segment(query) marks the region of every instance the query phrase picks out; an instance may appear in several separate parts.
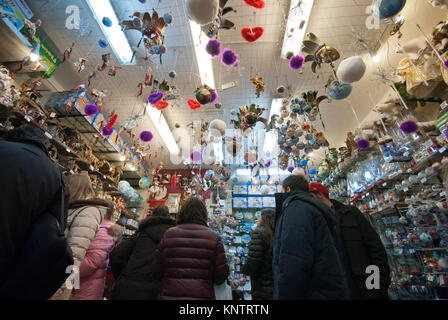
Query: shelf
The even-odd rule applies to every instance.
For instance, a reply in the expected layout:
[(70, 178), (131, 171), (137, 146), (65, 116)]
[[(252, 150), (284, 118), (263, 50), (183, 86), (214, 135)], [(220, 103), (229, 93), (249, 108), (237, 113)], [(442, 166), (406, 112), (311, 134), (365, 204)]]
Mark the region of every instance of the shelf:
[(371, 212), (366, 212), (370, 215), (373, 215), (381, 213), (392, 208), (396, 206), (405, 206), (409, 205), (405, 202), (394, 202), (384, 207), (380, 209), (382, 210), (379, 210)]

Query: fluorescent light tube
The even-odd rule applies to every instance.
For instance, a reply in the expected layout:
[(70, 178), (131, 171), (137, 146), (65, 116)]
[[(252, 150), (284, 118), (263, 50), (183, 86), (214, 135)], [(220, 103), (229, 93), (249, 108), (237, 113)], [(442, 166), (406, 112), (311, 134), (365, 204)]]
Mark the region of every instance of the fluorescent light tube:
[[(286, 26), (284, 40), (281, 55), (282, 59), (286, 59), (287, 52), (291, 51), (297, 54), (301, 51), (302, 43), (305, 36), (306, 31), (313, 6), (315, 0), (291, 0), (289, 14)], [(299, 2), (301, 4), (299, 7)]]
[(214, 143), (213, 146), (214, 150), (215, 162), (217, 162), (219, 163), (224, 160), (223, 148), (222, 147), (222, 143), (221, 141), (218, 143)]
[(195, 50), (197, 62), (202, 84), (207, 84), (210, 88), (216, 89), (215, 84), (213, 68), (212, 63), (212, 59), (206, 51), (206, 47), (208, 40), (207, 36), (203, 33), (199, 24), (190, 20), (190, 27)]
[[(109, 44), (112, 48), (115, 54), (122, 65), (126, 65), (135, 64), (135, 60), (132, 64), (131, 60), (133, 56), (133, 52), (125, 35), (122, 29), (115, 12), (109, 0), (86, 0), (96, 19), (106, 37)], [(102, 21), (104, 17), (108, 17), (112, 22), (112, 27), (106, 27)]]
[(154, 125), (158, 131), (159, 134), (171, 154), (177, 155), (180, 153), (180, 149), (176, 142), (172, 132), (169, 127), (164, 116), (160, 111), (148, 104), (147, 103), (146, 110)]
[[(276, 139), (277, 137), (273, 129), (265, 134), (263, 151), (265, 152), (263, 153), (271, 153), (275, 150), (276, 144)], [(279, 98), (275, 98), (277, 99), (273, 99), (268, 120), (269, 121), (271, 121), (272, 116), (276, 114), (279, 115), (281, 110), (282, 104), (283, 99)]]

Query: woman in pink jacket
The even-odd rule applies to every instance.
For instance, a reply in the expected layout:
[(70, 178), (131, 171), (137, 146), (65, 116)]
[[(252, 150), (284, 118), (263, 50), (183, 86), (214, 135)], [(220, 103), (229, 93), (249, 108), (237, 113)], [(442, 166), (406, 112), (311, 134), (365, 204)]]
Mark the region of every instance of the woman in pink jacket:
[(110, 220), (112, 215), (110, 213), (100, 225), (99, 230), (91, 243), (81, 264), (79, 269), (80, 279), (80, 284), (79, 289), (73, 289), (70, 300), (102, 300), (103, 293), (105, 284), (105, 280), (107, 269), (109, 262), (109, 255), (115, 245), (115, 243), (121, 240), (122, 232), (120, 227)]

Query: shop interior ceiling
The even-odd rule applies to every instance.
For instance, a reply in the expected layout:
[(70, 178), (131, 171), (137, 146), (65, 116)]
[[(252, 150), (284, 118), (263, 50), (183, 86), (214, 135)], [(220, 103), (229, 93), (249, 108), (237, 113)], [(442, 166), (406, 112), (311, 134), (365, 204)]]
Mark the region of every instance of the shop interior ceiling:
[[(194, 90), (201, 84), (184, 0), (148, 0), (145, 5), (136, 0), (110, 0), (121, 22), (137, 11), (150, 11), (155, 7), (160, 14), (169, 13), (173, 16), (173, 23), (165, 29), (165, 42), (167, 53), (163, 55), (161, 65), (158, 56), (151, 56), (154, 78), (161, 80), (166, 79), (179, 90), (179, 98), (162, 112), (172, 130), (177, 123), (183, 128), (193, 121), (201, 120), (208, 122), (218, 118), (224, 120), (230, 128), (231, 112), (240, 106), (255, 103), (267, 109), (263, 117), (268, 118), (272, 99), (278, 97), (276, 88), (280, 86), (289, 87), (292, 93), (297, 96), (309, 90), (318, 90), (320, 94), (325, 94), (325, 85), (332, 69), (323, 64), (317, 75), (311, 72), (310, 64), (306, 64), (302, 73), (290, 70), (288, 61), (280, 58), (280, 54), (291, 0), (267, 0), (265, 10), (258, 10), (248, 6), (241, 0), (229, 0), (228, 5), (237, 10), (226, 16), (236, 24), (236, 30), (220, 30), (219, 39), (223, 48), (229, 48), (237, 53), (239, 59), (237, 67), (226, 67), (217, 59), (213, 60), (214, 77), (223, 109), (216, 109), (212, 104), (193, 111), (188, 107), (187, 99), (194, 98)], [(358, 118), (362, 121), (373, 107), (368, 96), (369, 91), (376, 102), (381, 98), (386, 89), (369, 73), (382, 64), (388, 67), (385, 61), (375, 64), (365, 50), (361, 50), (355, 43), (355, 35), (362, 35), (372, 48), (378, 49), (387, 39), (387, 24), (381, 23), (380, 29), (366, 30), (366, 7), (371, 4), (371, 0), (316, 0), (306, 32), (313, 32), (323, 41), (337, 48), (341, 54), (340, 61), (353, 55), (364, 55), (368, 69), (367, 75), (355, 85), (349, 100), (326, 102), (321, 103), (322, 117), (326, 127), (324, 132), (332, 147), (339, 147), (344, 143), (347, 131), (357, 128), (357, 122), (350, 105), (355, 108)], [(81, 57), (88, 54), (87, 69), (79, 74), (65, 64), (53, 75), (57, 81), (64, 84), (62, 89), (71, 89), (86, 79), (92, 68), (100, 64), (102, 54), (112, 52), (112, 63), (117, 61), (110, 47), (102, 49), (97, 42), (105, 37), (85, 1), (79, 0), (62, 1), (28, 0), (29, 4), (36, 16), (42, 20), (42, 29), (61, 53), (75, 41), (75, 46), (70, 59), (70, 66)], [(147, 71), (143, 58), (145, 53), (141, 50), (137, 52), (137, 65), (120, 67), (116, 77), (109, 77), (106, 72), (96, 72), (97, 76), (92, 81), (92, 87), (107, 89), (107, 95), (104, 101), (104, 111), (106, 115), (113, 111), (118, 113), (118, 125), (142, 108), (152, 88), (147, 88), (141, 97), (136, 97), (138, 91), (137, 84), (143, 80)], [(136, 130), (152, 130), (156, 138), (151, 142), (151, 150), (158, 150), (159, 155), (154, 166), (163, 160), (165, 168), (180, 167), (170, 163), (168, 151), (148, 116)], [(250, 44), (243, 40), (240, 33), (241, 27), (248, 26), (264, 26), (265, 33), (257, 42)], [(66, 9), (69, 4), (79, 6), (81, 22), (79, 30), (70, 30), (65, 27), (67, 16)], [(255, 87), (250, 81), (251, 77), (261, 75), (266, 84), (266, 91), (257, 99), (255, 93)], [(130, 30), (126, 35), (131, 46), (135, 48), (140, 38), (140, 32)], [(426, 5), (426, 1), (410, 0), (405, 9), (412, 15), (417, 14), (417, 2)], [(324, 155), (325, 149), (313, 153), (312, 159), (316, 166)], [(222, 91), (222, 85), (234, 81), (239, 82), (236, 87)], [(177, 75), (175, 79), (169, 78), (168, 73), (174, 69)], [(263, 150), (263, 141), (258, 141), (259, 150)], [(321, 129), (320, 121), (315, 121), (316, 126)], [(259, 130), (264, 130), (263, 125), (256, 125)], [(208, 41), (204, 34), (201, 41)], [(387, 49), (395, 52), (395, 46)], [(428, 3), (426, 9), (432, 8)], [(72, 87), (66, 87), (71, 82)]]

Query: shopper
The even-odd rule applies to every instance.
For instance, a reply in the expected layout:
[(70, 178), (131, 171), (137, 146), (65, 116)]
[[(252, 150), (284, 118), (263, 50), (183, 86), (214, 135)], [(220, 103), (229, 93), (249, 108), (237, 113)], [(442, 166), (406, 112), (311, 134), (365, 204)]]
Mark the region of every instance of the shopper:
[(273, 296), (273, 282), (272, 261), (273, 241), (275, 222), (275, 211), (271, 209), (266, 209), (261, 212), (256, 229), (252, 232), (247, 261), (244, 267), (244, 273), (250, 275), (251, 279), (251, 294), (253, 300), (272, 300)]
[[(377, 233), (363, 215), (356, 207), (342, 204), (336, 200), (329, 199), (329, 190), (321, 184), (317, 183), (310, 183), (309, 188), (310, 192), (315, 198), (320, 200), (335, 211), (337, 223), (337, 229), (342, 241), (342, 249), (345, 271), (351, 300), (380, 300), (389, 299), (388, 290), (391, 281), (390, 276), (390, 270), (387, 259), (387, 254), (383, 245)], [(373, 265), (378, 267), (380, 271), (380, 289), (367, 289), (366, 284), (366, 279), (370, 274), (366, 273), (366, 268)]]
[(117, 242), (121, 241), (122, 237), (122, 229), (112, 221), (114, 210), (109, 208), (103, 221), (100, 225), (99, 230), (90, 245), (83, 260), (79, 269), (80, 284), (79, 289), (73, 289), (70, 300), (102, 300), (105, 285), (105, 281), (109, 260), (109, 255)]
[(151, 267), (155, 254), (157, 246), (168, 228), (175, 226), (175, 221), (170, 218), (169, 210), (167, 206), (159, 205), (152, 211), (152, 216), (142, 221), (139, 226), (138, 236), (132, 238), (124, 241), (114, 249), (111, 255), (111, 268), (115, 278), (117, 280), (111, 296), (111, 300), (153, 300), (157, 297), (159, 286), (159, 282), (154, 279), (151, 272)]
[[(5, 137), (7, 141), (0, 141), (0, 188), (2, 195), (0, 203), (0, 299), (13, 299), (42, 300), (47, 299), (60, 287), (67, 277), (66, 268), (74, 262), (63, 232), (66, 224), (68, 200), (68, 191), (63, 176), (50, 160), (47, 150), (48, 140), (41, 129), (30, 125), (26, 125), (10, 131)], [(48, 259), (42, 259), (43, 255)]]
[(66, 234), (68, 243), (73, 253), (74, 262), (72, 272), (68, 280), (55, 294), (52, 298), (54, 300), (69, 300), (72, 290), (71, 285), (67, 286), (67, 282), (76, 285), (79, 278), (79, 268), (91, 243), (95, 236), (101, 224), (108, 209), (114, 207), (113, 203), (100, 199), (94, 199), (95, 194), (93, 190), (91, 182), (87, 172), (81, 172), (81, 174), (70, 175), (67, 179), (70, 190), (69, 210), (67, 222)]
[(227, 278), (229, 274), (229, 268), (226, 262), (226, 256), (221, 238), (218, 234), (207, 227), (208, 214), (204, 204), (200, 199), (192, 197), (184, 202), (177, 218), (178, 226), (167, 230), (158, 247), (153, 264), (153, 272), (154, 278), (161, 281), (158, 298), (164, 300), (185, 300), (189, 299), (210, 300), (215, 300), (214, 284), (222, 284)]
[(341, 260), (336, 242), (336, 223), (330, 208), (313, 198), (308, 192), (308, 182), (304, 176), (298, 175), (292, 175), (284, 180), (283, 187), (287, 193), (284, 201), (281, 205), (283, 211), (277, 213), (279, 217), (275, 228), (273, 265), (274, 281), (274, 300), (331, 300), (348, 298), (348, 291)]

